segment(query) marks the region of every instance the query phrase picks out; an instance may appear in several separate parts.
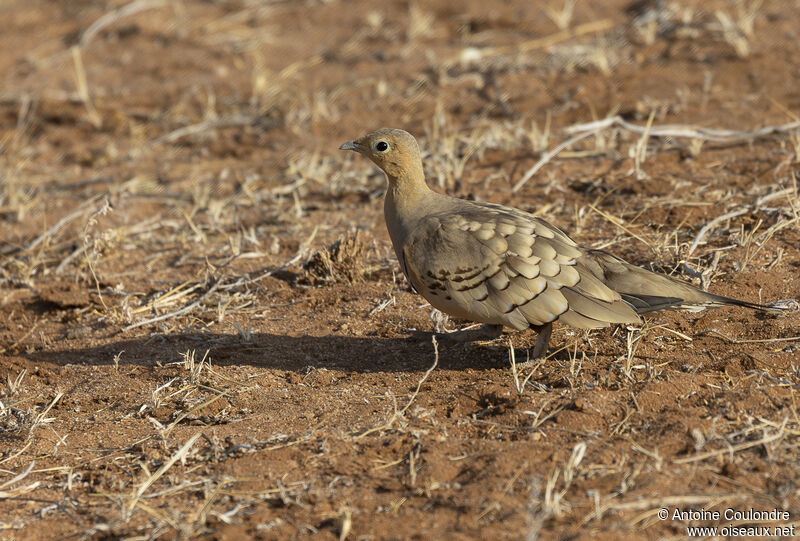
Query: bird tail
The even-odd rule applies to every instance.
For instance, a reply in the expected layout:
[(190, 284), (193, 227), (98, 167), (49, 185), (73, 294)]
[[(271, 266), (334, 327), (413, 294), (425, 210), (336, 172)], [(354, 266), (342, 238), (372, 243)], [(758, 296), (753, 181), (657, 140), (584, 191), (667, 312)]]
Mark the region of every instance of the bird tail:
[(581, 262), (591, 269), (593, 273), (609, 287), (619, 293), (625, 301), (632, 305), (638, 314), (665, 309), (682, 309), (694, 311), (700, 311), (706, 308), (725, 305), (734, 305), (764, 312), (783, 312), (791, 309), (779, 303), (764, 305), (713, 294), (703, 291), (684, 281), (664, 274), (652, 272), (628, 263), (606, 252), (599, 250), (592, 250), (583, 257)]
[[(620, 292), (621, 298), (632, 305), (638, 314), (667, 309), (682, 309), (692, 311), (700, 311), (710, 307), (733, 305), (764, 312), (776, 313), (790, 310), (791, 309), (779, 306), (759, 304), (713, 294), (696, 290), (705, 295), (702, 301), (695, 300), (688, 302), (681, 298), (652, 295), (627, 293)], [(681, 284), (691, 287), (687, 284)]]

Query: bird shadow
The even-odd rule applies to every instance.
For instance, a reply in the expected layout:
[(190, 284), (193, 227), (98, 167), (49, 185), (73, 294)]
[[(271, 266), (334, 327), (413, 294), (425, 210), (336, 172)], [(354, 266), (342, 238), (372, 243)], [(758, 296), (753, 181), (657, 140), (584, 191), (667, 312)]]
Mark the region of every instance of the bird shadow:
[[(315, 368), (364, 373), (381, 372), (414, 372), (426, 369), (434, 362), (435, 354), (430, 333), (425, 337), (414, 335), (410, 337), (346, 336), (335, 335), (319, 336), (291, 336), (280, 334), (254, 333), (246, 337), (236, 334), (202, 333), (180, 333), (176, 334), (154, 334), (147, 337), (117, 340), (98, 345), (77, 348), (67, 344), (53, 345), (51, 349), (28, 352), (22, 355), (32, 360), (60, 365), (128, 365), (157, 366), (181, 361), (185, 352), (194, 350), (197, 360), (207, 354), (212, 364), (220, 366), (249, 366), (303, 373)], [(495, 369), (509, 365), (506, 345), (484, 342), (465, 344), (438, 344), (438, 367), (450, 370), (476, 369), (481, 370)]]

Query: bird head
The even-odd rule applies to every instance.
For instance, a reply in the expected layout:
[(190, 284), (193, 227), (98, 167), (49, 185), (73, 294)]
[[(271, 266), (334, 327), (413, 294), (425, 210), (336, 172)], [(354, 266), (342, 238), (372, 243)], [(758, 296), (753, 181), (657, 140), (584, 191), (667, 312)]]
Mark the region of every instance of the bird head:
[(369, 158), (385, 172), (390, 181), (399, 181), (411, 175), (422, 175), (422, 168), (419, 147), (414, 137), (406, 131), (399, 129), (382, 129), (367, 134), (357, 139), (346, 142), (339, 147), (340, 150), (353, 150)]

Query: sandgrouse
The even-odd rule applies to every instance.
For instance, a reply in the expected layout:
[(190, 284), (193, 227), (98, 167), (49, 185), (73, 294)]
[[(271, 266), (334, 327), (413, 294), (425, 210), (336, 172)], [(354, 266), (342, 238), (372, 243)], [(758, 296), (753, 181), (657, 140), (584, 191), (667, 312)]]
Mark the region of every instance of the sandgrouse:
[(399, 263), (410, 284), (434, 307), (453, 317), (483, 323), (483, 329), (450, 334), (457, 341), (494, 338), (500, 335), (504, 325), (520, 331), (530, 327), (539, 332), (533, 354), (536, 359), (546, 353), (553, 322), (558, 321), (580, 329), (601, 328), (613, 323), (641, 323), (641, 313), (670, 308), (698, 309), (729, 304), (761, 309), (767, 307), (704, 292), (680, 280), (632, 265), (604, 251), (581, 247), (566, 234), (544, 220), (524, 211), (497, 204), (469, 201), (434, 192), (426, 185), (418, 143), (412, 135), (400, 129), (381, 129), (340, 145), (340, 150), (353, 150), (369, 158), (384, 171), (389, 183), (384, 202), (385, 221)]

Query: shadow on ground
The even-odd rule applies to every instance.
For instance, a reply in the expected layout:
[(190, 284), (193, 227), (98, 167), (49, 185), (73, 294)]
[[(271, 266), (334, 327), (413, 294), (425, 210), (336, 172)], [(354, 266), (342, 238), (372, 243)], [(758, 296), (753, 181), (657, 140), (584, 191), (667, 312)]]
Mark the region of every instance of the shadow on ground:
[[(433, 363), (434, 351), (429, 334), (402, 338), (327, 336), (319, 337), (303, 336), (299, 337), (275, 334), (253, 334), (248, 341), (238, 335), (211, 333), (158, 334), (143, 338), (120, 340), (92, 347), (54, 346), (52, 350), (23, 353), (30, 360), (55, 364), (112, 365), (117, 355), (120, 365), (131, 364), (148, 366), (178, 362), (186, 350), (195, 350), (198, 360), (207, 350), (212, 364), (221, 366), (244, 365), (306, 373), (310, 367), (361, 373), (382, 372), (413, 372), (427, 369)], [(439, 345), (439, 367), (452, 370), (475, 369), (494, 369), (507, 364), (507, 351), (504, 345), (489, 343)]]

